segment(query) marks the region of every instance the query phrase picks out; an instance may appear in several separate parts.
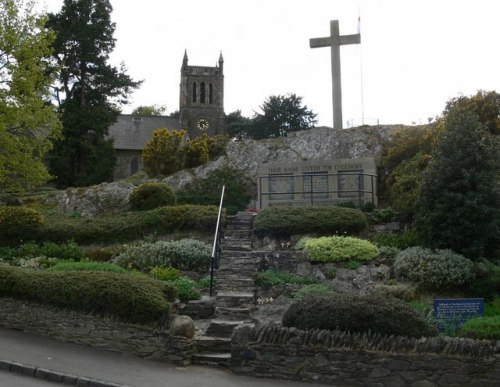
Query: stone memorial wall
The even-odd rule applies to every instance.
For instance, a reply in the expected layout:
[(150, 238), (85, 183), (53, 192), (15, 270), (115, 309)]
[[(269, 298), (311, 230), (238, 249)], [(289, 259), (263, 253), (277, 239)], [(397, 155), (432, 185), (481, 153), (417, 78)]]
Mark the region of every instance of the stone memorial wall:
[(258, 199), (257, 204), (259, 208), (275, 206), (335, 205), (343, 202), (352, 202), (359, 206), (370, 202), (377, 205), (376, 186), (376, 166), (373, 158), (361, 158), (355, 159), (314, 160), (295, 162), (265, 163), (258, 168)]

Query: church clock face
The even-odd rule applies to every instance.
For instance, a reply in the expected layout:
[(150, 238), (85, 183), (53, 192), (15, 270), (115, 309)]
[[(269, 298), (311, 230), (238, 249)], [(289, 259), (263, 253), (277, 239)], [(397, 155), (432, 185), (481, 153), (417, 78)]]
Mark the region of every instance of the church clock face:
[(197, 128), (201, 130), (207, 130), (209, 128), (209, 124), (208, 120), (204, 119), (201, 119), (197, 121)]

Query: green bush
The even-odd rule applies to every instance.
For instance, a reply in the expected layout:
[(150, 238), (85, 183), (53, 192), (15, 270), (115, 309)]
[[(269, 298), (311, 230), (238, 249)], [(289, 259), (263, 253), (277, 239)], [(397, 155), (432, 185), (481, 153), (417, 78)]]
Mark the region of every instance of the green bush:
[(32, 239), (34, 234), (44, 225), (44, 217), (37, 211), (31, 208), (23, 207), (10, 207), (0, 206), (0, 245), (8, 246), (11, 245), (18, 245), (20, 242)]
[(117, 264), (125, 268), (132, 268), (144, 271), (148, 271), (152, 268), (159, 267), (171, 267), (179, 270), (202, 271), (206, 271), (209, 266), (211, 254), (211, 246), (203, 242), (191, 239), (183, 239), (174, 241), (144, 242), (128, 246), (125, 249), (115, 260)]
[(170, 267), (155, 267), (150, 270), (150, 275), (154, 278), (163, 281), (173, 281), (178, 279), (182, 276), (182, 272), (180, 270)]
[(460, 331), (459, 334), (461, 336), (477, 339), (500, 340), (500, 314), (495, 316), (485, 317), (480, 317), (472, 319), (465, 322)]
[(98, 271), (71, 271), (67, 272), (47, 271), (32, 271), (6, 265), (0, 265), (0, 295), (14, 297), (19, 299), (33, 301), (90, 313), (94, 313), (104, 316), (113, 316), (122, 320), (137, 323), (164, 322), (168, 317), (170, 306), (164, 296), (173, 292), (170, 286), (166, 283), (143, 276), (138, 277), (119, 273)]
[(85, 257), (85, 250), (73, 241), (68, 241), (70, 242), (62, 243), (46, 242), (40, 245), (34, 242), (22, 243), (16, 250), (16, 258), (38, 257), (43, 256), (49, 258), (54, 258), (77, 261)]
[(309, 255), (309, 259), (314, 262), (335, 262), (356, 260), (361, 261), (366, 261), (371, 260), (379, 255), (379, 251), (377, 247), (369, 242), (358, 238), (350, 237), (343, 237), (334, 236), (330, 237), (311, 238), (305, 241), (305, 251), (307, 251)]
[(333, 296), (333, 290), (327, 286), (323, 284), (312, 284), (303, 287), (298, 290), (294, 297), (295, 301), (301, 301), (310, 297), (321, 296)]
[(273, 207), (265, 208), (256, 215), (254, 222), (254, 230), (256, 234), (260, 236), (273, 235), (281, 237), (287, 237), (292, 235), (313, 233), (322, 235), (335, 234), (357, 234), (364, 230), (367, 226), (367, 220), (365, 215), (359, 210), (334, 206), (328, 207)]
[(374, 236), (372, 241), (378, 246), (383, 246), (394, 247), (400, 249), (405, 249), (411, 247), (418, 246), (418, 240), (417, 233), (413, 230), (407, 230), (402, 233), (379, 233)]
[(293, 303), (283, 316), (283, 326), (294, 327), (304, 330), (320, 329), (356, 332), (369, 332), (387, 335), (394, 335), (414, 337), (433, 336), (437, 334), (436, 329), (430, 326), (420, 315), (404, 302), (396, 299), (368, 296), (364, 297), (347, 294), (333, 294), (326, 296), (312, 296)]
[(388, 208), (377, 209), (379, 208), (373, 210), (372, 214), (373, 216), (377, 221), (385, 223), (390, 222), (396, 220), (398, 215), (397, 212), (390, 207), (386, 207)]
[(254, 179), (238, 169), (227, 166), (226, 167), (210, 172), (205, 179), (198, 179), (188, 184), (177, 192), (178, 203), (185, 203), (203, 205), (219, 205), (220, 201), (222, 186), (225, 185), (225, 192), (223, 205), (229, 214), (233, 214), (240, 210), (245, 209), (255, 195), (255, 186)]
[(201, 298), (201, 294), (198, 289), (197, 283), (194, 281), (186, 277), (179, 277), (181, 278), (168, 282), (176, 289), (179, 300), (184, 302), (192, 300), (196, 300)]
[(123, 251), (124, 248), (122, 244), (113, 244), (115, 245), (103, 246), (95, 246), (86, 248), (85, 253), (86, 258), (91, 261), (100, 262), (106, 262), (111, 260)]
[(184, 157), (184, 166), (187, 168), (193, 168), (207, 163), (209, 159), (208, 138), (207, 134), (204, 134), (193, 139), (188, 139), (186, 145), (182, 149)]
[(256, 286), (273, 286), (285, 284), (310, 284), (314, 282), (314, 281), (300, 275), (284, 271), (274, 270), (268, 270), (263, 272), (256, 272), (253, 276), (254, 282)]
[(128, 273), (125, 269), (117, 265), (109, 263), (97, 262), (59, 262), (47, 269), (47, 271), (106, 271), (122, 273)]
[(130, 205), (133, 210), (149, 210), (164, 206), (175, 205), (175, 196), (171, 188), (167, 184), (161, 183), (154, 183), (145, 183), (134, 189), (130, 195), (129, 201)]
[(500, 265), (494, 263), (488, 260), (483, 259), (475, 263), (474, 269), (475, 275), (475, 279), (470, 283), (466, 289), (467, 293), (470, 297), (481, 297), (487, 300), (492, 300), (500, 294)]
[(394, 267), (395, 274), (398, 279), (407, 280), (414, 282), (421, 288), (432, 290), (438, 290), (467, 283), (473, 278), (473, 263), (468, 259), (449, 250), (434, 250), (418, 247), (413, 247), (402, 251), (396, 256)]
[[(147, 211), (137, 211), (97, 217), (91, 219), (87, 218), (75, 218), (57, 215), (47, 215), (45, 225), (30, 237), (35, 240), (61, 242), (72, 240), (81, 244), (112, 243), (136, 240), (152, 234), (164, 234), (180, 230), (197, 230), (207, 232), (213, 232), (216, 226), (218, 211), (218, 206), (179, 205), (162, 207)], [(225, 212), (221, 221), (225, 223)]]

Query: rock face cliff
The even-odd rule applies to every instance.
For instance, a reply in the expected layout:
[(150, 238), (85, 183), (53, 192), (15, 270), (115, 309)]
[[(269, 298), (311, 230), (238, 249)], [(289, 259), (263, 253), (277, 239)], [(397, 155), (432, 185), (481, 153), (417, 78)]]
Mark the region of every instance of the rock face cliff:
[(324, 127), (290, 133), (288, 137), (259, 140), (246, 139), (239, 141), (232, 141), (228, 144), (225, 155), (214, 161), (189, 171), (181, 171), (163, 180), (175, 188), (179, 188), (190, 182), (195, 177), (206, 177), (208, 173), (223, 166), (228, 165), (246, 172), (251, 175), (256, 176), (258, 166), (264, 163), (287, 161), (323, 160), (330, 159), (372, 157), (377, 160), (381, 154), (385, 143), (390, 139), (392, 135), (400, 126), (376, 126), (345, 129), (335, 129)]
[[(315, 160), (328, 159), (372, 157), (378, 159), (382, 152), (384, 145), (399, 126), (375, 126), (338, 130), (325, 127), (290, 133), (289, 137), (259, 140), (246, 139), (239, 141), (230, 141), (223, 156), (202, 166), (189, 170), (181, 171), (168, 177), (163, 180), (175, 190), (182, 187), (197, 177), (204, 178), (211, 172), (227, 165), (244, 171), (251, 176), (256, 176), (259, 165), (270, 162)], [(52, 198), (56, 203), (60, 211), (67, 214), (75, 213), (90, 217), (106, 213), (114, 213), (126, 210), (128, 205), (128, 197), (135, 186), (131, 183), (113, 182), (86, 188), (73, 188), (56, 193)]]

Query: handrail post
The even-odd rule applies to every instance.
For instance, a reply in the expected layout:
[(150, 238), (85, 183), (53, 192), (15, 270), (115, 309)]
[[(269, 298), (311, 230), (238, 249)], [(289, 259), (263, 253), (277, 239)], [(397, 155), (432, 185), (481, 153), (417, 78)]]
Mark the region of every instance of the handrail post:
[(218, 242), (219, 231), (222, 208), (225, 186), (222, 186), (222, 190), (219, 208), (216, 227), (213, 246), (211, 258), (210, 275), (210, 287), (209, 294), (211, 298), (213, 294), (213, 285), (214, 269), (215, 263), (216, 253)]

